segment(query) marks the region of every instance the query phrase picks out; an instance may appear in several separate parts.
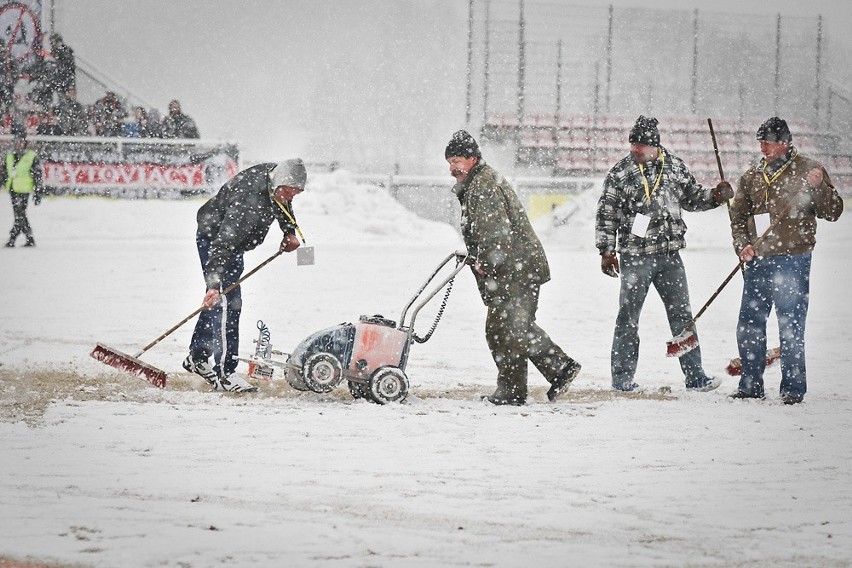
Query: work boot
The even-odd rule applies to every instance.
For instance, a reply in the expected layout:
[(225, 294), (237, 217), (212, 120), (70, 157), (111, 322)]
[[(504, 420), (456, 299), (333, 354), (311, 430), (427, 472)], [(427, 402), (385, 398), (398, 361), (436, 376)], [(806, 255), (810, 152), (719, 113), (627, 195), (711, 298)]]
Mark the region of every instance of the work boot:
[(761, 395), (757, 395), (745, 392), (739, 390), (734, 393), (727, 398), (734, 399), (756, 399), (763, 400), (765, 396)]
[(525, 404), (527, 396), (527, 390), (526, 385), (510, 384), (508, 380), (498, 378), (498, 384), (497, 388), (493, 394), (481, 397), (484, 400), (495, 405), (502, 405), (521, 406)]
[(508, 398), (497, 396), (496, 393), (491, 395), (483, 395), (481, 399), (490, 403), (494, 405), (500, 406), (504, 405), (515, 406), (522, 406), (525, 404), (525, 400), (517, 398)]
[(686, 388), (688, 391), (703, 392), (708, 392), (714, 390), (720, 386), (722, 381), (717, 377), (706, 377), (702, 379), (694, 382), (687, 383)]
[(214, 386), (214, 390), (220, 391), (237, 392), (257, 392), (258, 388), (250, 384), (246, 380), (236, 373), (232, 373), (225, 377), (218, 378)]
[(35, 245), (35, 243), (34, 238), (30, 237), (28, 237), (24, 246), (27, 247), (34, 247)]
[(15, 239), (11, 238), (6, 242), (5, 247), (9, 248), (13, 248), (15, 245)]
[[(197, 374), (203, 378), (212, 386), (216, 387), (216, 383), (219, 378), (218, 375), (211, 365), (206, 361), (194, 361), (190, 354), (182, 363), (183, 368), (188, 371)], [(220, 391), (225, 389), (216, 389)]]
[(580, 372), (581, 366), (578, 362), (574, 361), (573, 362), (565, 366), (556, 377), (551, 384), (551, 386), (547, 393), (548, 400), (552, 402), (568, 390), (572, 382)]

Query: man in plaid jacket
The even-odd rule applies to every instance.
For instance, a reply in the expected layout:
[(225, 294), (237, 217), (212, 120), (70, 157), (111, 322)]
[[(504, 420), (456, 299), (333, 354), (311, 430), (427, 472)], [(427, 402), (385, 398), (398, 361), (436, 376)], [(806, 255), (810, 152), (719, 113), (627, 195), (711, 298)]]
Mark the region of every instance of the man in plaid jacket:
[[(728, 182), (721, 182), (714, 188), (705, 188), (698, 184), (684, 162), (661, 146), (657, 119), (639, 116), (629, 135), (630, 154), (618, 162), (606, 176), (596, 215), (596, 246), (600, 252), (602, 272), (615, 278), (622, 272), (618, 313), (611, 352), (612, 388), (621, 391), (634, 391), (639, 385), (634, 382), (639, 347), (638, 324), (642, 307), (651, 285), (655, 287), (663, 302), (673, 336), (679, 334), (692, 319), (686, 274), (679, 251), (686, 246), (685, 239), (686, 226), (682, 218), (682, 210), (703, 211), (715, 208), (733, 196), (733, 190)], [(720, 379), (707, 376), (702, 367), (700, 347), (681, 356), (680, 361), (687, 390), (708, 391), (719, 387)]]

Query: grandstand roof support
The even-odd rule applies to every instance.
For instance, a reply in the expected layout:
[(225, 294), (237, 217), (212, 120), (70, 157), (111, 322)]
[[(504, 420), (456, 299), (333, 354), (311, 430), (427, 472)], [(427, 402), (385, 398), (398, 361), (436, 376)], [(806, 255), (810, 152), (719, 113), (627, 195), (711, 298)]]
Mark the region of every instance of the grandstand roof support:
[(820, 102), (821, 80), (821, 63), (822, 41), (822, 15), (818, 15), (817, 22), (816, 53), (815, 78), (815, 90), (814, 105), (815, 117), (814, 124), (818, 126), (820, 118)]
[(697, 90), (698, 68), (698, 51), (699, 29), (699, 10), (696, 8), (694, 12), (693, 39), (693, 67), (691, 81), (691, 110), (692, 114), (697, 114)]
[[(490, 48), (490, 29), (491, 25), (490, 18), (490, 0), (485, 0), (485, 17), (483, 71), (483, 97), (482, 120), (482, 125), (486, 125), (488, 114), (489, 97), (490, 85), (490, 59), (491, 55)], [(480, 129), (480, 137), (482, 132)]]
[(776, 45), (775, 68), (775, 83), (774, 106), (774, 113), (777, 117), (779, 113), (780, 93), (780, 78), (781, 42), (781, 14), (777, 13), (776, 36)]
[(466, 111), (465, 126), (470, 129), (471, 117), (472, 93), (472, 80), (473, 58), (473, 31), (474, 23), (473, 12), (474, 8), (473, 3), (474, 0), (469, 0), (468, 27), (468, 47), (467, 70), (467, 76)]
[[(605, 107), (606, 113), (610, 114), (610, 100), (612, 67), (613, 45), (613, 31), (614, 9), (613, 5), (610, 3), (608, 13), (608, 25), (606, 51), (607, 64), (606, 75), (606, 84)], [(596, 83), (598, 79), (597, 76), (597, 66), (596, 69)]]
[[(517, 114), (517, 120), (519, 125), (523, 123), (525, 96), (525, 72), (526, 68), (525, 47), (525, 27), (524, 0), (519, 0), (519, 41), (518, 72)], [(517, 145), (516, 158), (517, 162), (520, 158), (520, 145)]]

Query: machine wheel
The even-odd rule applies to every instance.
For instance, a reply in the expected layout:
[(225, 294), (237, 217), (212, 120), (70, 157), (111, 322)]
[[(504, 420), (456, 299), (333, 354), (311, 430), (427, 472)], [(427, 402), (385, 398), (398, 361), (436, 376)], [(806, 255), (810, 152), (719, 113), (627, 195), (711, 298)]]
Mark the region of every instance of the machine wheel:
[(349, 390), (354, 399), (369, 398), (371, 397), (369, 387), (365, 382), (348, 381)]
[(407, 395), (409, 387), (409, 382), (407, 376), (401, 369), (394, 367), (381, 367), (374, 372), (369, 381), (369, 390), (372, 400), (380, 404), (387, 404), (393, 402), (400, 402), (404, 400)]
[(302, 376), (302, 370), (297, 367), (288, 367), (286, 370), (285, 377), (289, 385), (298, 391), (306, 391), (310, 390), (305, 383)]
[(342, 369), (342, 365), (338, 359), (329, 353), (320, 352), (313, 355), (307, 359), (302, 369), (302, 378), (306, 386), (312, 391), (319, 393), (326, 393), (331, 391), (339, 384), (343, 377)]

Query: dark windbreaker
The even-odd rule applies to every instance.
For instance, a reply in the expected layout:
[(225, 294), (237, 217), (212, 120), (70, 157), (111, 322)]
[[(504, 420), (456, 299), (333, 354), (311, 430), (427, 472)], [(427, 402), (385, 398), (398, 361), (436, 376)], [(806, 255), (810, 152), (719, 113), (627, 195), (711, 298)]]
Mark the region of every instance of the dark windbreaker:
[(242, 171), (222, 186), (218, 193), (200, 208), (197, 215), (198, 233), (210, 242), (209, 257), (203, 272), (208, 288), (220, 288), (225, 264), (233, 255), (252, 250), (263, 242), (273, 221), (277, 220), (284, 234), (293, 233), (295, 229), (293, 225), (270, 196), (270, 174), (276, 163), (262, 163)]

